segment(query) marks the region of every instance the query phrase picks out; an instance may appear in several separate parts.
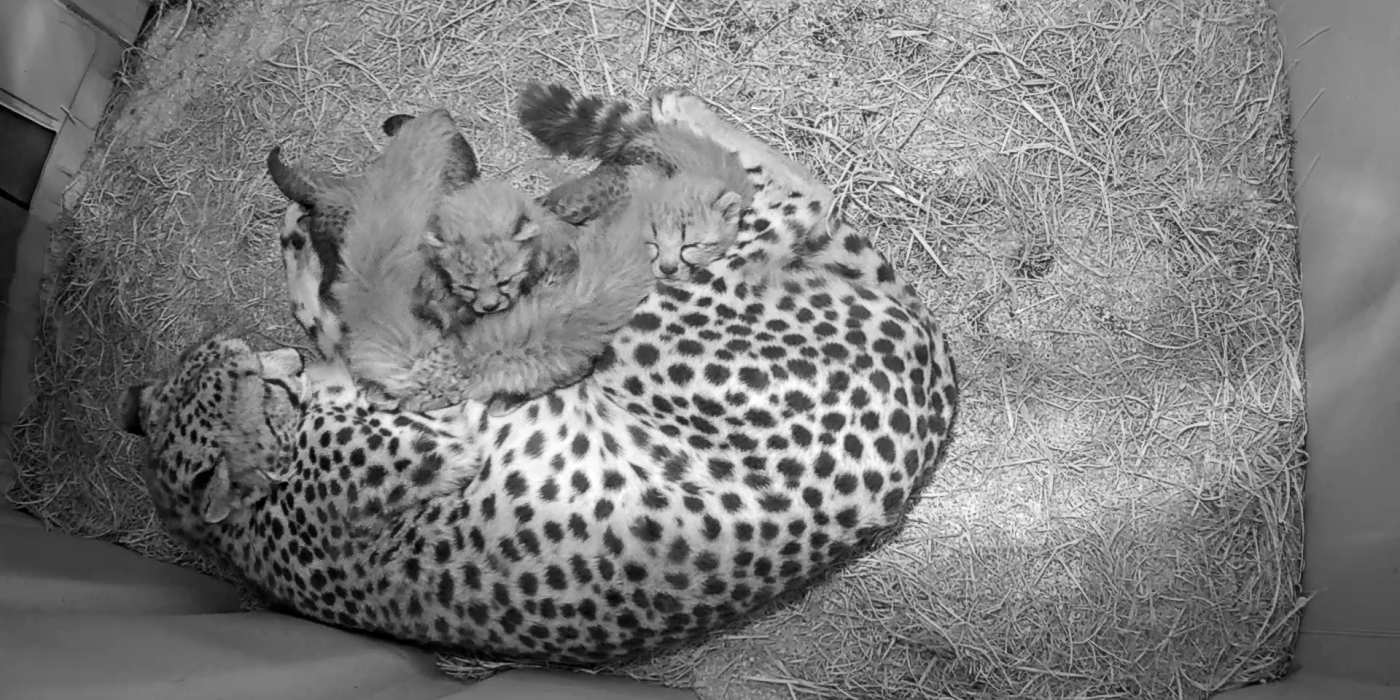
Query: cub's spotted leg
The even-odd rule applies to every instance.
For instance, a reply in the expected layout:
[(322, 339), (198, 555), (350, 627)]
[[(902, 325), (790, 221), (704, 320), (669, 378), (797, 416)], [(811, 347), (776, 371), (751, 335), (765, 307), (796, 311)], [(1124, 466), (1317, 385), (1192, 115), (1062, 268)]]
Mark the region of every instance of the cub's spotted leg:
[(603, 162), (591, 172), (558, 185), (538, 199), (541, 205), (568, 223), (578, 226), (586, 224), (621, 208), (630, 197), (628, 173), (624, 166)]

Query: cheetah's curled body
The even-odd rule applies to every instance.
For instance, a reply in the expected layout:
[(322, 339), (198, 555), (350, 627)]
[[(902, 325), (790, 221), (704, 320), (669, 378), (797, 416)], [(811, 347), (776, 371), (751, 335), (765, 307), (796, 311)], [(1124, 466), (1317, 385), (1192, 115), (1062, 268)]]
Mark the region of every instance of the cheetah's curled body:
[[(800, 588), (868, 540), (898, 523), (913, 488), (932, 471), (953, 417), (957, 391), (945, 342), (926, 310), (866, 240), (842, 223), (824, 224), (830, 192), (764, 145), (718, 119), (692, 95), (668, 94), (653, 101), (656, 119), (683, 124), (739, 152), (759, 191), (744, 226), (746, 241), (774, 256), (796, 238), (808, 237), (806, 261), (769, 286), (740, 285), (738, 271), (717, 262), (713, 275), (685, 285), (662, 285), (638, 310), (592, 377), (497, 417), (472, 404), (427, 415), (376, 411), (359, 395), (343, 364), (333, 359), (302, 368), (286, 351), (257, 354), (237, 339), (215, 338), (186, 352), (172, 374), (132, 391), (130, 427), (149, 436), (148, 486), (167, 528), (223, 559), (266, 592), (311, 618), (410, 640), (559, 663), (588, 663), (617, 658), (701, 635), (744, 615), (781, 592)], [(334, 322), (333, 310), (318, 307), (319, 260), (291, 228), (285, 241), (289, 280), (302, 317)], [(245, 434), (255, 434), (254, 448), (228, 449)]]

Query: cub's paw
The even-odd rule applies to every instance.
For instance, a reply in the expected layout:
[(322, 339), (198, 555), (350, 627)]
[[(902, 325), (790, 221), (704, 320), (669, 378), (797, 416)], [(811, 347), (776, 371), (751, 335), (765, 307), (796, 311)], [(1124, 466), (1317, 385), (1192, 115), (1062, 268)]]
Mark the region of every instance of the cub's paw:
[(698, 134), (706, 135), (720, 119), (703, 100), (686, 88), (673, 86), (661, 86), (651, 92), (649, 100), (652, 117), (654, 122), (688, 127)]
[(393, 394), (380, 382), (367, 378), (359, 378), (357, 382), (357, 388), (368, 409), (374, 412), (398, 412), (404, 410), (402, 400)]
[(535, 397), (527, 394), (500, 392), (486, 400), (486, 414), (492, 417), (499, 418), (507, 416), (527, 404)]
[(355, 382), (345, 361), (338, 359), (332, 359), (325, 361), (313, 363), (307, 366), (304, 372), (304, 377), (313, 393), (322, 394), (344, 400), (356, 396)]
[(455, 380), (426, 372), (415, 372), (411, 386), (400, 392), (399, 406), (402, 411), (423, 414), (438, 414), (444, 412), (461, 411), (465, 402), (472, 400)]

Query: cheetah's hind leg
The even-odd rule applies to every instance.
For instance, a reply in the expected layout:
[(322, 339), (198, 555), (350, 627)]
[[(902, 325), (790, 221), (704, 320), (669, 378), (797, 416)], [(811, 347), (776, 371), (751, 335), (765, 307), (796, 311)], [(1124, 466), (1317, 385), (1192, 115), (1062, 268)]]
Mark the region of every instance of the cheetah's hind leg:
[(321, 296), (321, 284), (324, 272), (321, 259), (316, 253), (304, 221), (307, 211), (299, 204), (291, 201), (285, 210), (280, 238), (288, 290), (293, 316), (307, 333), (322, 358), (327, 359), (341, 356), (343, 328), (339, 318), (326, 299)]
[[(346, 329), (333, 305), (333, 300), (328, 296), (323, 296), (323, 279), (324, 269), (321, 256), (316, 253), (305, 223), (306, 209), (292, 201), (285, 210), (280, 240), (291, 308), (294, 317), (307, 333), (314, 345), (321, 361), (345, 366), (347, 354), (344, 344)], [(362, 388), (363, 394), (371, 405), (382, 410), (398, 410), (400, 403), (372, 382), (364, 382)]]

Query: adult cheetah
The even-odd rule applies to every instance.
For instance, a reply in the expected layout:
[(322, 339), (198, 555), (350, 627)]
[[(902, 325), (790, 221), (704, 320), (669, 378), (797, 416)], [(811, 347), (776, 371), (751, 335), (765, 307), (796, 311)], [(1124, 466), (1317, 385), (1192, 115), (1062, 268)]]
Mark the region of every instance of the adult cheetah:
[[(742, 617), (779, 594), (801, 588), (900, 522), (911, 493), (933, 470), (953, 420), (958, 392), (945, 340), (928, 312), (863, 236), (829, 214), (831, 194), (804, 170), (716, 116), (692, 94), (669, 90), (651, 100), (655, 119), (692, 129), (739, 153), (759, 193), (745, 218), (746, 252), (688, 284), (659, 284), (590, 378), (496, 417), (475, 403), (422, 415), (382, 410), (367, 402), (338, 357), (304, 362), (295, 351), (256, 352), (240, 339), (217, 336), (186, 350), (169, 374), (130, 390), (124, 412), (125, 427), (148, 441), (145, 481), (165, 526), (198, 549), (220, 557), (268, 595), (313, 619), (421, 643), (558, 664), (585, 664), (622, 658), (697, 637)], [(411, 221), (418, 212), (394, 212), (393, 187), (423, 186), (372, 168), (334, 196), (348, 205), (346, 236)], [(332, 307), (322, 304), (321, 264), (299, 223), (304, 210), (292, 203), (284, 237), (291, 293), (310, 323), (338, 323)], [(805, 255), (774, 285), (747, 287), (735, 272), (750, 256), (783, 255), (799, 240)]]

